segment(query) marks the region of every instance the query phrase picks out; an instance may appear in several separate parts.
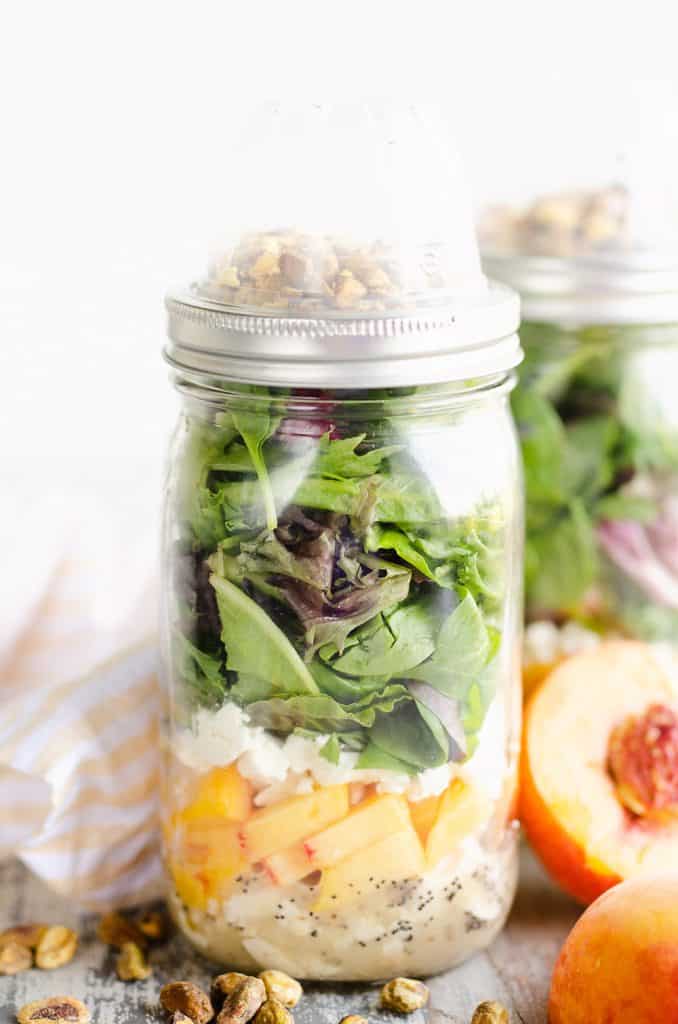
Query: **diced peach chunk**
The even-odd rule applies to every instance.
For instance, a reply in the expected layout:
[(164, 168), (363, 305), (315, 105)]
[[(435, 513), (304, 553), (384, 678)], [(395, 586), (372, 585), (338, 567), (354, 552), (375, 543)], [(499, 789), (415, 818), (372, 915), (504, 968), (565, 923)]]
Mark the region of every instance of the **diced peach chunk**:
[(205, 882), (200, 876), (178, 864), (174, 862), (169, 865), (178, 898), (188, 907), (194, 909), (205, 910), (208, 897)]
[(304, 845), (313, 868), (322, 868), (335, 864), (355, 851), (369, 846), (380, 838), (400, 831), (411, 825), (407, 801), (403, 797), (390, 794), (366, 800), (360, 804), (344, 819), (321, 832), (312, 836), (305, 841)]
[(299, 843), (288, 849), (273, 854), (262, 862), (264, 867), (274, 884), (279, 885), (291, 884), (303, 878), (314, 870), (303, 843)]
[(215, 768), (200, 779), (194, 800), (180, 814), (184, 821), (215, 816), (230, 821), (242, 821), (248, 817), (252, 810), (252, 788), (250, 783), (240, 775), (234, 763), (226, 768)]
[(426, 856), (429, 866), (433, 867), (444, 857), (454, 852), (462, 840), (481, 826), (491, 815), (491, 805), (488, 799), (477, 790), (460, 779), (454, 779), (442, 796), (435, 821), (426, 841)]
[(363, 899), (367, 893), (379, 887), (407, 879), (418, 879), (423, 875), (426, 867), (423, 850), (417, 834), (412, 825), (408, 824), (404, 829), (386, 836), (371, 845), (356, 852), (323, 871), (313, 909), (318, 912), (334, 909)]
[(349, 808), (348, 788), (346, 784), (319, 789), (308, 795), (294, 797), (257, 811), (240, 826), (238, 834), (241, 848), (246, 858), (251, 862), (257, 862), (291, 846), (347, 815)]
[(220, 819), (203, 819), (190, 822), (184, 827), (180, 847), (185, 862), (205, 869), (233, 873), (243, 869), (247, 862), (240, 844), (237, 823), (225, 822)]
[(425, 843), (434, 824), (437, 816), (441, 798), (440, 793), (422, 800), (411, 802), (409, 806), (412, 822), (422, 842)]

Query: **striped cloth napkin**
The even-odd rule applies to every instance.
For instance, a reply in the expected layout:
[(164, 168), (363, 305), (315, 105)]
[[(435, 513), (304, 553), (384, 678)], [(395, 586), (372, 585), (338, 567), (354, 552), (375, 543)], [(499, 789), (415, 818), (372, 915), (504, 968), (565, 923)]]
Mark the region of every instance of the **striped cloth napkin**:
[(161, 870), (158, 848), (159, 728), (160, 695), (155, 673), (156, 568), (158, 545), (154, 498), (133, 489), (125, 503), (108, 500), (99, 493), (57, 493), (27, 502), (25, 489), (14, 487), (2, 508), (3, 560), (0, 605), (0, 857), (16, 855), (51, 887), (93, 910), (128, 904), (160, 894)]

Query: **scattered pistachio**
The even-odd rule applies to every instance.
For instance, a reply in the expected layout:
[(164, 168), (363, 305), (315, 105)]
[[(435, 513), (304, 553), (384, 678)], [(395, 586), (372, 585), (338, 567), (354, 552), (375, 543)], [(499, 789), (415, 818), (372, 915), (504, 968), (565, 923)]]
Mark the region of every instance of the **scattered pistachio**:
[(219, 975), (213, 979), (210, 993), (213, 1006), (217, 1009), (221, 1008), (225, 999), (249, 976), (243, 973), (237, 972), (229, 972)]
[(291, 1008), (295, 1007), (303, 995), (303, 989), (299, 982), (284, 972), (272, 968), (261, 972), (258, 976), (263, 982), (269, 999), (276, 999), (286, 1007)]
[(34, 949), (47, 928), (48, 925), (41, 923), (27, 923), (29, 924), (17, 925), (0, 933), (0, 947), (10, 942), (17, 943), (29, 949)]
[(507, 1009), (500, 1003), (496, 1001), (485, 1001), (478, 1005), (473, 1015), (471, 1024), (509, 1024), (509, 1014)]
[(359, 1015), (350, 1015), (343, 1018), (338, 1024), (368, 1024), (367, 1019)]
[(260, 979), (252, 977), (246, 977), (226, 999), (217, 1019), (217, 1024), (245, 1024), (253, 1018), (266, 999), (266, 988)]
[(278, 999), (272, 998), (268, 998), (262, 1005), (253, 1019), (255, 1024), (294, 1024), (294, 1019), (289, 1010)]
[(111, 912), (102, 916), (99, 922), (97, 930), (97, 937), (103, 942), (109, 945), (120, 948), (127, 942), (133, 942), (142, 947), (146, 947), (146, 936), (137, 925), (118, 912)]
[(135, 942), (126, 942), (122, 946), (116, 961), (116, 972), (119, 979), (123, 981), (144, 980), (151, 976), (151, 968), (147, 963), (142, 949)]
[(34, 1001), (22, 1006), (17, 1013), (17, 1021), (21, 1024), (55, 1024), (55, 1022), (66, 1022), (66, 1024), (89, 1024), (91, 1019), (89, 1010), (80, 1000), (69, 996), (57, 996)]
[(0, 975), (13, 975), (28, 969), (32, 966), (32, 954), (30, 949), (24, 945), (14, 941), (10, 941), (3, 944), (0, 948)]
[(381, 1001), (384, 1008), (400, 1013), (407, 1014), (424, 1007), (429, 1001), (429, 992), (426, 986), (419, 980), (400, 977), (389, 981), (381, 990)]
[(37, 966), (42, 969), (55, 969), (69, 962), (73, 957), (76, 951), (78, 942), (78, 936), (73, 930), (61, 925), (55, 925), (47, 928), (40, 938), (36, 948), (35, 961)]
[(160, 1004), (169, 1013), (179, 1011), (187, 1016), (196, 1024), (207, 1024), (215, 1014), (209, 998), (199, 987), (189, 982), (179, 981), (166, 984), (160, 991)]
[(150, 942), (161, 942), (165, 940), (169, 932), (169, 923), (166, 915), (161, 911), (148, 910), (141, 913), (135, 920), (134, 925)]

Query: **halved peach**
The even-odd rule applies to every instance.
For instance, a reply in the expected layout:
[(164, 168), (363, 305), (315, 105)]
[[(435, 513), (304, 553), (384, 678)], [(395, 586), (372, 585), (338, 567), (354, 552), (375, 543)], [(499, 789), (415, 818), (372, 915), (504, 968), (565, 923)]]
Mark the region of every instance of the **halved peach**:
[(522, 674), (523, 697), (526, 702), (558, 664), (559, 660), (551, 662), (534, 662), (523, 665)]
[(606, 643), (561, 662), (542, 684), (526, 707), (521, 771), (520, 815), (532, 846), (554, 879), (577, 900), (588, 904), (609, 887), (631, 876), (672, 868), (678, 859), (678, 690), (649, 647), (639, 643), (620, 641)]

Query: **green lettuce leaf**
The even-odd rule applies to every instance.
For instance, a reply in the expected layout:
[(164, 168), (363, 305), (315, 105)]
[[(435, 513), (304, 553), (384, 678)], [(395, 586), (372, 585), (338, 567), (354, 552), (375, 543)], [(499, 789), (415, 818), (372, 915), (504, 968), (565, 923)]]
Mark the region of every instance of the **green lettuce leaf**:
[(388, 714), (379, 714), (370, 734), (371, 743), (391, 757), (413, 766), (412, 774), (424, 769), (439, 766), (448, 762), (451, 754), (449, 734), (442, 723), (433, 712), (418, 700), (414, 699), (395, 708)]
[(250, 598), (237, 586), (228, 580), (212, 573), (210, 582), (215, 592), (221, 623), (221, 638), (226, 649), (226, 665), (227, 669), (270, 682), (274, 692), (318, 694), (318, 688), (307, 667), (286, 636), (259, 605)]
[(313, 474), (341, 481), (348, 478), (363, 478), (372, 476), (378, 472), (384, 459), (399, 451), (401, 446), (391, 446), (374, 449), (358, 454), (356, 450), (364, 441), (366, 434), (342, 439), (331, 440), (328, 434), (320, 438), (317, 458)]
[(243, 439), (255, 469), (261, 489), (266, 517), (266, 523), (269, 530), (273, 530), (277, 525), (277, 516), (275, 502), (267, 467), (263, 454), (263, 444), (277, 429), (279, 418), (273, 418), (266, 409), (256, 411), (250, 410), (235, 410), (228, 414), (218, 414), (216, 418), (218, 423), (227, 422), (229, 417), (233, 425)]
[(220, 707), (226, 695), (227, 683), (226, 678), (222, 670), (220, 658), (202, 651), (189, 641), (183, 634), (176, 633), (173, 642), (175, 661), (180, 678), (195, 704), (211, 708)]
[(361, 630), (357, 630), (351, 637), (351, 643), (341, 655), (334, 644), (321, 648), (320, 657), (329, 664), (333, 670), (351, 676), (404, 676), (431, 655), (435, 647), (435, 635), (438, 625), (432, 601), (422, 600), (399, 605), (394, 611), (384, 613)]
[(599, 560), (594, 528), (590, 517), (581, 501), (573, 499), (568, 506), (564, 506), (548, 524), (541, 529), (528, 532), (526, 547), (526, 578), (530, 607), (541, 610), (560, 609), (574, 609), (597, 577)]
[(350, 678), (339, 674), (317, 657), (309, 665), (309, 669), (320, 690), (329, 695), (341, 703), (352, 703), (359, 700), (367, 694), (381, 690), (389, 680), (387, 676), (375, 677), (364, 676), (359, 678)]
[(365, 538), (365, 547), (366, 551), (392, 550), (404, 561), (408, 563), (422, 575), (430, 580), (436, 580), (434, 571), (423, 554), (418, 549), (408, 535), (395, 526), (386, 526), (375, 522), (367, 531)]
[(391, 684), (351, 705), (342, 705), (327, 694), (311, 695), (275, 696), (267, 700), (255, 702), (248, 706), (248, 713), (252, 722), (283, 734), (288, 734), (298, 729), (324, 734), (339, 732), (352, 732), (373, 727), (379, 713), (389, 716), (397, 705), (412, 700), (406, 687), (399, 684)]
[(407, 677), (427, 683), (447, 697), (456, 698), (462, 697), (469, 685), (479, 677), (487, 662), (491, 647), (489, 632), (479, 607), (469, 592), (445, 620), (438, 634), (431, 657), (427, 660), (406, 670)]

